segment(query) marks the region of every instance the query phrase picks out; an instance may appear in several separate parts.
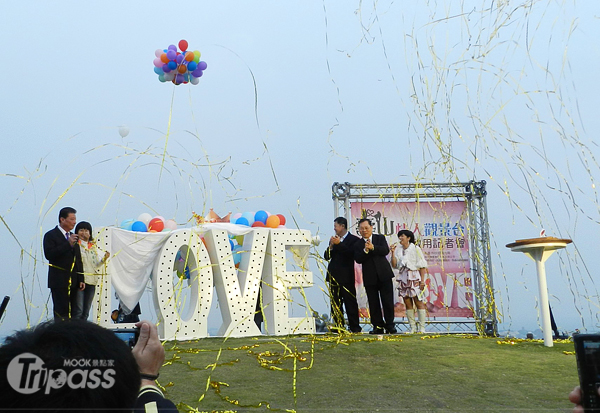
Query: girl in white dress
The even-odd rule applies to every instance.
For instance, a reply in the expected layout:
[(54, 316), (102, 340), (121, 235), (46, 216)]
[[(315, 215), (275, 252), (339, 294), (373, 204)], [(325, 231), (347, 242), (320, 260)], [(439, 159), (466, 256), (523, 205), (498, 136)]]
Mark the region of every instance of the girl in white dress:
[(406, 309), (407, 318), (409, 322), (411, 333), (417, 332), (417, 326), (415, 320), (415, 306), (418, 316), (418, 333), (425, 333), (426, 311), (426, 304), (424, 301), (424, 294), (427, 271), (427, 263), (420, 247), (415, 244), (414, 232), (407, 230), (400, 230), (398, 234), (400, 249), (397, 244), (392, 245), (390, 249), (392, 253), (391, 263), (393, 268), (399, 269), (399, 274), (397, 280), (400, 284), (399, 291), (399, 295), (403, 299)]

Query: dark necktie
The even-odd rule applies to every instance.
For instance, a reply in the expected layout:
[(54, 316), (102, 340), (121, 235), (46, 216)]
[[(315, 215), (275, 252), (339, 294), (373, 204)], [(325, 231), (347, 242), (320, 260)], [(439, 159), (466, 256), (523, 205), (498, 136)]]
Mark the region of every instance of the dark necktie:
[(69, 240), (70, 232), (66, 232), (66, 239)]

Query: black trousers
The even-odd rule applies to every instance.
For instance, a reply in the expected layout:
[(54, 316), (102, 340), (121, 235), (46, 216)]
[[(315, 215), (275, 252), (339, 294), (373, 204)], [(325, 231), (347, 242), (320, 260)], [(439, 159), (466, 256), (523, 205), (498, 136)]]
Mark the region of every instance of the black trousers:
[(70, 299), (69, 288), (70, 287), (66, 286), (62, 288), (51, 288), (51, 293), (53, 305), (54, 320), (65, 319), (70, 318)]
[[(393, 283), (391, 278), (384, 281), (380, 281), (375, 285), (365, 286), (369, 307), (371, 323), (374, 327), (390, 329), (394, 326), (394, 306)], [(383, 309), (383, 318), (382, 315), (382, 307)]]
[(355, 332), (360, 332), (361, 328), (359, 322), (358, 304), (356, 297), (356, 290), (354, 285), (348, 286), (343, 286), (339, 284), (334, 279), (329, 282), (330, 293), (331, 315), (337, 327), (344, 327), (344, 320), (342, 307), (344, 308), (348, 319), (348, 323), (350, 331)]

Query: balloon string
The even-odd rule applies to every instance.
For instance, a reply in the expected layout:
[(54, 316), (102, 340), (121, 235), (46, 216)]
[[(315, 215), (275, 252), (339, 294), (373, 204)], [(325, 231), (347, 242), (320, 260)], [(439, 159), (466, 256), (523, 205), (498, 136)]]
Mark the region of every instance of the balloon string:
[(175, 91), (175, 87), (173, 87), (172, 99), (171, 102), (170, 106), (168, 124), (165, 142), (165, 144), (162, 157), (158, 183), (160, 184), (163, 168), (164, 170), (164, 163), (166, 155), (168, 142), (170, 134), (170, 131), (172, 119), (173, 107)]

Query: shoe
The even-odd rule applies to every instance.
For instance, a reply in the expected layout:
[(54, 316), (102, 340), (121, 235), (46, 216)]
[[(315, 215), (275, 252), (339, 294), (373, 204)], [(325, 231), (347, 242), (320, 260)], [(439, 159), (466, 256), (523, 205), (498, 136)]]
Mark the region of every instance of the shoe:
[(360, 327), (352, 329), (349, 330), (353, 333), (360, 333), (362, 332), (362, 328)]
[(390, 327), (392, 328), (387, 328), (386, 331), (387, 334), (397, 334), (398, 331), (397, 330), (395, 326)]
[(383, 328), (379, 327), (375, 327), (374, 329), (369, 332), (369, 334), (384, 334), (385, 332), (385, 330)]

